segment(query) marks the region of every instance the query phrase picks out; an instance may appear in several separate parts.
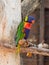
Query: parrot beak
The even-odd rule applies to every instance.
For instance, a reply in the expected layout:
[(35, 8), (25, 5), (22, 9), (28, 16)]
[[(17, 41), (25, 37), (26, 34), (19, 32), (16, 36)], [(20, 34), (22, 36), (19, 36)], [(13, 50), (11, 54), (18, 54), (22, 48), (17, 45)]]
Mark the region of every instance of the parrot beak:
[(35, 20), (32, 20), (32, 24), (36, 23), (35, 22)]

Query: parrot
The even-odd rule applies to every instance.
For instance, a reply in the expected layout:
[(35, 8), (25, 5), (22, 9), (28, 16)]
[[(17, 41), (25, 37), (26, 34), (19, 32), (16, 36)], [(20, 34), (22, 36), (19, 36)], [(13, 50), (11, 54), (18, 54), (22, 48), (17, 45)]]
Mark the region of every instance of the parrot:
[[(17, 52), (15, 53), (19, 53), (20, 51), (20, 49), (19, 40), (24, 39), (26, 40), (28, 37), (32, 24), (34, 24), (35, 20), (34, 17), (30, 16), (27, 16), (23, 19), (25, 20), (22, 20), (18, 26), (16, 34), (16, 40)], [(29, 54), (31, 55), (30, 52)]]

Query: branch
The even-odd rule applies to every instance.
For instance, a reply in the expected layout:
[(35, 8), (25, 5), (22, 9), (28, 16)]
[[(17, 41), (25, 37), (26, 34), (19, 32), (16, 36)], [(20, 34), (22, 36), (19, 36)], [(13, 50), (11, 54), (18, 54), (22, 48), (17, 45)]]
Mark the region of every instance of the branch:
[(21, 51), (19, 52), (23, 53), (32, 52), (30, 53), (41, 55), (45, 56), (49, 56), (49, 49), (42, 49), (31, 47), (33, 48), (21, 48)]
[[(20, 48), (20, 53), (24, 53), (31, 52), (33, 54), (45, 56), (49, 56), (49, 49), (45, 49), (41, 48), (40, 50), (40, 48), (30, 47), (28, 48)], [(18, 48), (16, 47), (11, 48), (11, 47), (0, 46), (0, 52), (2, 48), (3, 51), (7, 50), (5, 51), (9, 51), (10, 49), (11, 53), (13, 51), (14, 52), (18, 51)]]

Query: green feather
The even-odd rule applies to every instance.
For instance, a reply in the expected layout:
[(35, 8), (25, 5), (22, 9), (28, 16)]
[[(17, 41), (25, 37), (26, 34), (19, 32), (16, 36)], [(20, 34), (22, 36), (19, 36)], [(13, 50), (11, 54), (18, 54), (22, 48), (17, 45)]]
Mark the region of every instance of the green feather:
[(24, 22), (21, 22), (18, 27), (17, 29), (16, 38), (16, 45), (17, 45), (19, 40), (23, 38), (24, 38), (24, 33), (22, 31), (24, 27)]

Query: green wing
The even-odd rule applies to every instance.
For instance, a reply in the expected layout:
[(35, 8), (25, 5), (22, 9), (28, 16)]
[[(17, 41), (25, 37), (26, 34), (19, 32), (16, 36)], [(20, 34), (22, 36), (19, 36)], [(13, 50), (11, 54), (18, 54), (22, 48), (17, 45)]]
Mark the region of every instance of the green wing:
[(24, 22), (21, 22), (18, 27), (17, 29), (16, 38), (16, 45), (17, 45), (19, 40), (23, 38), (24, 38), (24, 33), (22, 31), (24, 26)]

